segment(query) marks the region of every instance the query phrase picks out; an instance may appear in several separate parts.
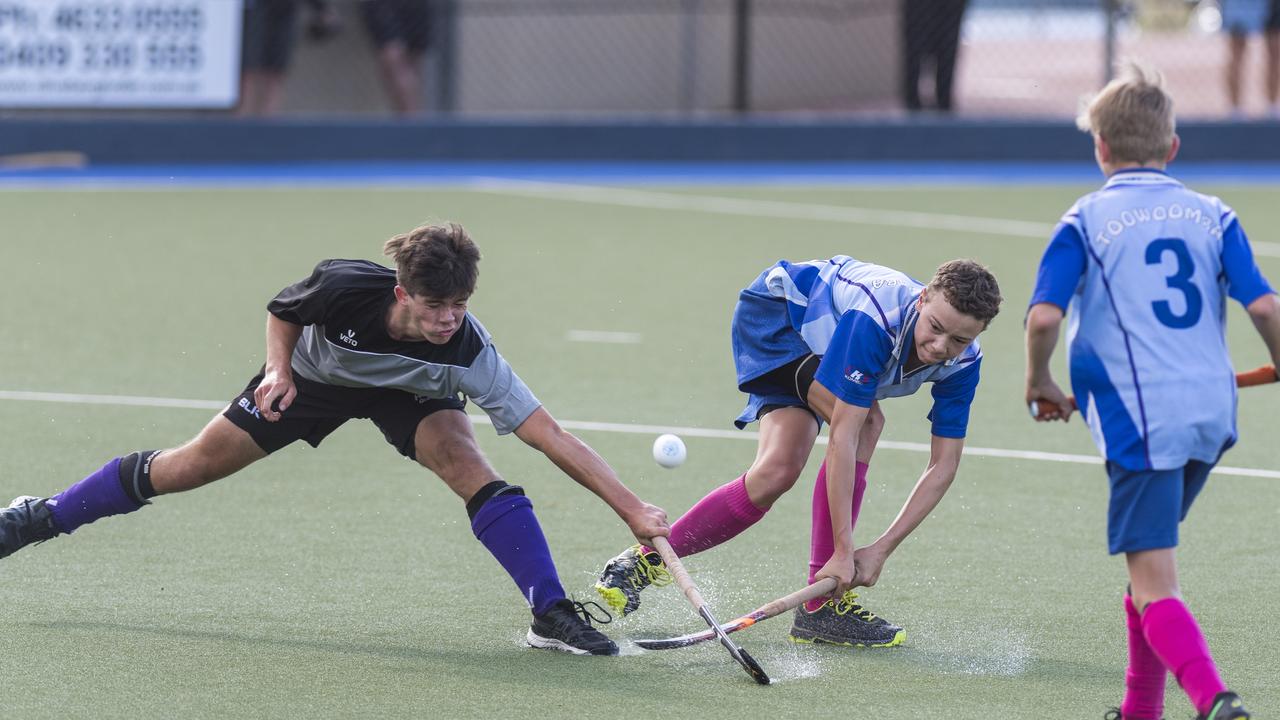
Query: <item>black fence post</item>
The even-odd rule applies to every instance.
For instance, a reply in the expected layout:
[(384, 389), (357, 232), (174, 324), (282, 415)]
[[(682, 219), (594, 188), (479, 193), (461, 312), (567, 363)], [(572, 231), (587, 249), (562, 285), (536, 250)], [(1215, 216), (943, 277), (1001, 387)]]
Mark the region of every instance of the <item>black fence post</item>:
[(735, 0), (734, 21), (733, 66), (733, 108), (736, 112), (744, 113), (750, 110), (750, 66), (751, 0)]
[(435, 111), (442, 113), (452, 113), (456, 111), (457, 45), (457, 0), (431, 0), (435, 5), (433, 34), (433, 43), (437, 56), (435, 66)]

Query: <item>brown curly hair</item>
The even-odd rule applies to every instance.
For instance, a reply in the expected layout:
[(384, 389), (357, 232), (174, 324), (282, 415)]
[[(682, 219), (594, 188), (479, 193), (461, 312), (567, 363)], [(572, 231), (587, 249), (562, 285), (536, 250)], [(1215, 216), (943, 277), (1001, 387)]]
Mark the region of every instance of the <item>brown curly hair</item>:
[(408, 232), (397, 235), (384, 242), (383, 253), (394, 259), (397, 269), (397, 282), (412, 296), (440, 299), (468, 298), (474, 292), (478, 276), (479, 249), (461, 225), (450, 222), (442, 224), (420, 226)]
[(940, 292), (947, 302), (958, 311), (982, 322), (985, 329), (998, 313), (1003, 299), (996, 278), (987, 268), (975, 261), (967, 259), (956, 259), (943, 264), (939, 267), (928, 285), (928, 292)]

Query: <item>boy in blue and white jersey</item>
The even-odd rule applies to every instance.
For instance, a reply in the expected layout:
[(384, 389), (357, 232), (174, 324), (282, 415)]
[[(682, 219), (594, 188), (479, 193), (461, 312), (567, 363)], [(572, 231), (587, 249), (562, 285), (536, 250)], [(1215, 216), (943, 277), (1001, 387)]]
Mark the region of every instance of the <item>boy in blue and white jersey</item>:
[[(927, 287), (898, 271), (839, 255), (828, 260), (776, 263), (741, 292), (731, 326), (738, 387), (750, 397), (746, 408), (736, 421), (739, 428), (759, 419), (761, 426), (757, 459), (743, 475), (710, 493), (671, 526), (670, 542), (679, 555), (701, 552), (729, 540), (760, 520), (775, 501), (798, 481), (824, 421), (830, 423), (829, 446), (814, 489), (809, 582), (830, 576), (838, 582), (834, 595), (798, 608), (790, 636), (797, 641), (862, 646), (893, 646), (902, 643), (905, 632), (859, 606), (850, 587), (875, 585), (886, 559), (938, 503), (952, 481), (958, 467), (982, 358), (977, 338), (998, 311), (1001, 298), (994, 276), (974, 261), (956, 260), (941, 266)], [(927, 468), (896, 519), (874, 543), (854, 549), (853, 532), (866, 484), (867, 467), (884, 423), (878, 400), (915, 393), (927, 382), (932, 384), (932, 453)], [(637, 544), (609, 562), (595, 588), (610, 605), (624, 614), (637, 609), (642, 588), (668, 579), (657, 553)]]
[(1129, 661), (1124, 702), (1114, 716), (1127, 720), (1162, 717), (1166, 671), (1173, 672), (1202, 719), (1249, 718), (1238, 697), (1224, 686), (1197, 623), (1179, 597), (1175, 557), (1179, 525), (1221, 454), (1236, 441), (1236, 387), (1224, 333), (1227, 296), (1245, 305), (1275, 361), (1280, 361), (1280, 302), (1257, 266), (1236, 214), (1219, 199), (1194, 192), (1163, 172), (1178, 150), (1172, 105), (1159, 75), (1133, 65), (1094, 100), (1079, 124), (1093, 134), (1097, 161), (1108, 179), (1102, 189), (1081, 198), (1064, 216), (1044, 254), (1027, 317), (1027, 402), (1050, 403), (1057, 409), (1039, 414), (1038, 419), (1068, 419), (1071, 407), (1050, 374), (1049, 363), (1064, 314), (1069, 315), (1068, 338), (1072, 390), (1106, 465), (1111, 484), (1108, 535), (1110, 553), (1125, 553), (1131, 582), (1125, 605), (1128, 622)]

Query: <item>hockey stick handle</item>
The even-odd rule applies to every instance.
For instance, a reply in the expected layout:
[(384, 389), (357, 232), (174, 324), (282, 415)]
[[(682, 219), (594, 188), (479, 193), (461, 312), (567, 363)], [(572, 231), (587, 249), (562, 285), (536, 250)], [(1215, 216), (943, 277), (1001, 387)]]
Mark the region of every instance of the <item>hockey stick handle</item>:
[(700, 612), (705, 608), (706, 604), (698, 589), (693, 582), (678, 556), (665, 537), (657, 536), (651, 539), (650, 544), (658, 552), (677, 585), (681, 590), (694, 608)]
[[(1274, 383), (1280, 380), (1280, 375), (1274, 365), (1264, 365), (1248, 371), (1244, 371), (1236, 374), (1236, 385), (1241, 388)], [(1031, 401), (1028, 407), (1032, 417), (1037, 420), (1048, 420), (1055, 414), (1063, 412), (1056, 404), (1047, 400)], [(1068, 396), (1067, 402), (1070, 412), (1079, 409), (1074, 396)]]
[(836, 579), (827, 577), (781, 598), (775, 600), (761, 607), (751, 614), (759, 619), (770, 618), (793, 609), (799, 605), (815, 598), (831, 594), (836, 589)]
[[(730, 634), (750, 627), (759, 622), (784, 613), (812, 599), (833, 593), (837, 582), (831, 578), (825, 578), (813, 584), (765, 604), (748, 614), (734, 619), (720, 626), (725, 634)], [(637, 640), (636, 644), (644, 649), (661, 650), (685, 647), (718, 638), (714, 630), (709, 629), (674, 638)]]
[(1248, 387), (1272, 383), (1280, 381), (1280, 375), (1274, 365), (1265, 365), (1251, 370), (1238, 373), (1236, 374), (1237, 387)]

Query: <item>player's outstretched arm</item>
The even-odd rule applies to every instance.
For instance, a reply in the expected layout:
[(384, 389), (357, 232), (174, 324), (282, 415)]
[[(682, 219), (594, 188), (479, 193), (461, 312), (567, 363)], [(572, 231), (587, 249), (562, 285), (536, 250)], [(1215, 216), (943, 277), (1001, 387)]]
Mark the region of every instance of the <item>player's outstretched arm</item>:
[(1248, 305), (1246, 309), (1257, 330), (1267, 347), (1274, 367), (1280, 368), (1280, 296), (1274, 293), (1268, 293), (1256, 299)]
[(1026, 379), (1025, 402), (1029, 404), (1043, 400), (1053, 404), (1054, 410), (1037, 415), (1036, 420), (1043, 421), (1060, 419), (1068, 422), (1072, 412), (1072, 407), (1065, 394), (1053, 380), (1049, 364), (1059, 337), (1060, 328), (1064, 315), (1062, 309), (1052, 303), (1038, 303), (1029, 309), (1026, 319)]
[(263, 418), (271, 423), (280, 419), (281, 413), (289, 407), (296, 395), (296, 391), (291, 368), (292, 355), (303, 330), (302, 326), (283, 320), (268, 312), (266, 335), (266, 359), (263, 379), (254, 393), (255, 404)]
[(957, 472), (964, 445), (964, 438), (949, 438), (934, 435), (932, 439), (930, 461), (899, 513), (882, 535), (870, 545), (858, 548), (855, 557), (857, 572), (854, 582), (855, 586), (873, 586), (877, 581), (885, 562), (907, 536), (911, 534), (938, 504), (949, 488)]
[(815, 578), (831, 577), (837, 581), (836, 594), (840, 594), (851, 587), (856, 576), (854, 540), (851, 509), (855, 483), (856, 462), (859, 456), (860, 444), (870, 409), (845, 402), (837, 398), (818, 382), (810, 386), (809, 401), (821, 415), (830, 421), (829, 440), (825, 461), (827, 472), (827, 495), (834, 548), (831, 558), (816, 574)]
[(640, 542), (646, 543), (654, 536), (667, 536), (669, 532), (666, 514), (662, 509), (644, 502), (623, 484), (611, 467), (591, 448), (575, 436), (564, 430), (544, 408), (538, 407), (514, 432), (522, 441), (546, 455), (555, 465), (577, 482), (597, 495), (620, 516)]

